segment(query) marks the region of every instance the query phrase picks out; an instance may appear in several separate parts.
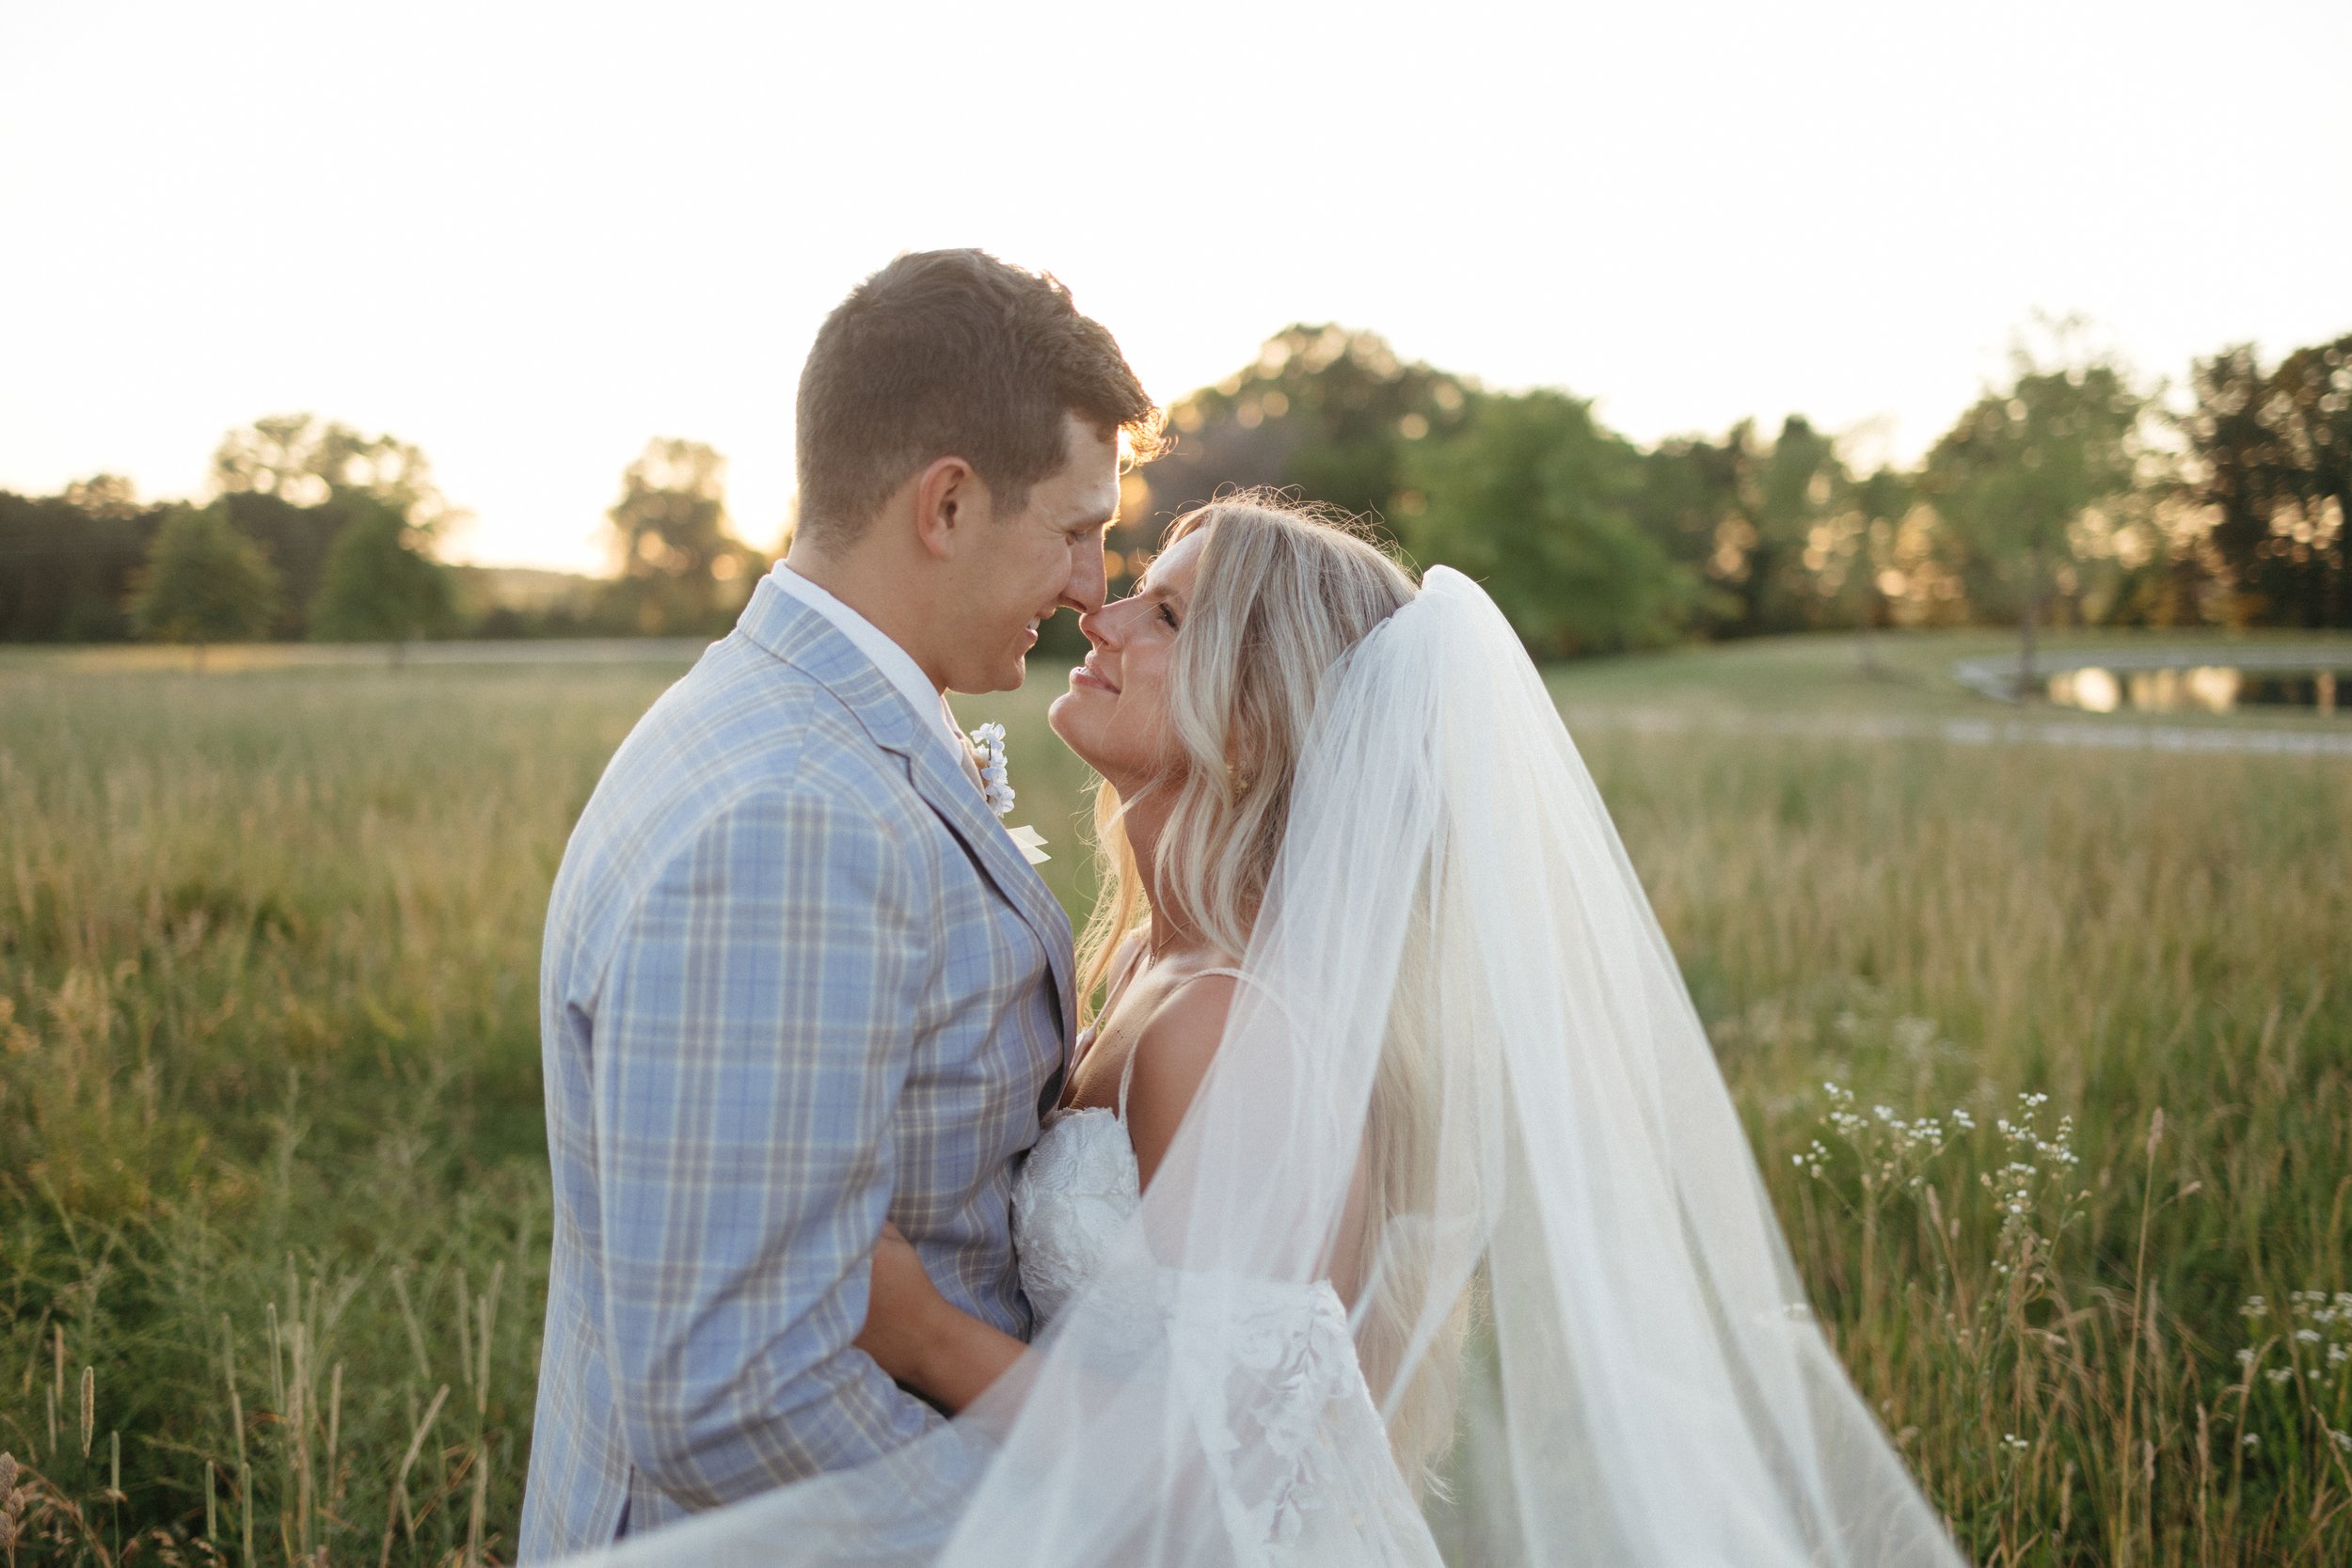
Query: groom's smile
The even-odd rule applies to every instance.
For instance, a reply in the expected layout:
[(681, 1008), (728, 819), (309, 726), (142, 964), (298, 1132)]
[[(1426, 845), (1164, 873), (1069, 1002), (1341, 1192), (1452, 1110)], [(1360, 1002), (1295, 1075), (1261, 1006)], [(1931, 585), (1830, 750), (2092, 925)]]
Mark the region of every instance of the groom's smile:
[(1025, 675), (1025, 656), (1038, 643), (1041, 624), (1062, 607), (1088, 613), (1102, 607), (1105, 586), (1102, 536), (1115, 514), (1119, 497), (1117, 439), (1073, 415), (1066, 420), (1064, 467), (1030, 488), (1020, 508), (992, 517), (964, 597), (971, 650), (996, 649), (989, 669), (961, 671), (946, 684), (961, 691), (1004, 690), (1019, 687)]

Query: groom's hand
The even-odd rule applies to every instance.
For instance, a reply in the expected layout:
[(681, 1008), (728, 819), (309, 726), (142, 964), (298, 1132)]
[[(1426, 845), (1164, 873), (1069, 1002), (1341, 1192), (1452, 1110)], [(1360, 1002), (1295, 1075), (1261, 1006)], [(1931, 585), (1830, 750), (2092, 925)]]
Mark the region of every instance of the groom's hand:
[(894, 1225), (885, 1222), (871, 1258), (869, 1298), (866, 1325), (855, 1340), (895, 1381), (921, 1388), (924, 1352), (934, 1339), (941, 1311), (952, 1309), (931, 1283), (914, 1246)]
[(895, 1227), (885, 1223), (871, 1258), (869, 1304), (866, 1325), (853, 1343), (871, 1356), (886, 1374), (950, 1413), (961, 1412), (981, 1397), (1025, 1352), (1022, 1341), (955, 1307), (933, 1287), (914, 1247)]

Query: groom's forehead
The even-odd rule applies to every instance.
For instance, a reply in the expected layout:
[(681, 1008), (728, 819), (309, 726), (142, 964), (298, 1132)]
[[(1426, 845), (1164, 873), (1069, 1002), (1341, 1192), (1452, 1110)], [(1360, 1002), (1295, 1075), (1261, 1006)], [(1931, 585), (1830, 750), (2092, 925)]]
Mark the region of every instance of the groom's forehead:
[(1068, 529), (1102, 526), (1112, 521), (1118, 511), (1121, 493), (1115, 467), (1099, 475), (1082, 473), (1073, 468), (1064, 470), (1062, 484), (1053, 486), (1056, 522)]

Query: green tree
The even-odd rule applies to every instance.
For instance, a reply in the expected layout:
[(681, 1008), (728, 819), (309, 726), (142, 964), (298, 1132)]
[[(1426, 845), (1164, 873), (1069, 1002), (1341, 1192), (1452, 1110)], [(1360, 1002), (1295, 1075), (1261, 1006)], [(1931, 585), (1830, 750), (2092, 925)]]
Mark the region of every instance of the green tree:
[(369, 497), (348, 498), (349, 515), (327, 554), (323, 582), (310, 609), (310, 635), (321, 641), (386, 642), (395, 664), (401, 662), (407, 641), (432, 633), (445, 624), (452, 610), (452, 591), (447, 570), (429, 554), (429, 537), (391, 506)]
[(1520, 395), (1473, 394), (1457, 431), (1414, 449), (1404, 467), (1413, 498), (1399, 520), (1406, 547), (1424, 564), (1450, 564), (1482, 581), (1525, 642), (1539, 655), (1571, 655), (1618, 651), (1670, 641), (1685, 624), (1695, 584), (1637, 521), (1630, 505), (1642, 481), (1640, 454), (1630, 444), (1596, 423), (1587, 402), (1549, 389)]
[(739, 610), (763, 565), (760, 556), (730, 535), (724, 496), (724, 458), (706, 444), (682, 439), (655, 438), (624, 472), (622, 498), (608, 513), (619, 559), (619, 579), (611, 591), (620, 618), (640, 633), (723, 631)]
[(268, 494), (296, 507), (313, 507), (338, 495), (355, 493), (369, 496), (395, 509), (411, 523), (429, 528), (443, 522), (447, 508), (433, 481), (429, 465), (420, 449), (387, 435), (367, 436), (345, 425), (307, 413), (266, 417), (224, 436), (213, 457), (214, 484), (223, 494)]
[(1747, 601), (1735, 589), (1745, 574), (1753, 532), (1740, 500), (1753, 460), (1749, 426), (1743, 421), (1721, 443), (1695, 436), (1670, 437), (1643, 455), (1641, 486), (1631, 504), (1645, 532), (1661, 545), (1694, 585), (1691, 617), (1692, 627), (1707, 637), (1726, 634), (1743, 623)]
[(1170, 409), (1173, 450), (1130, 476), (1113, 549), (1146, 549), (1171, 516), (1232, 486), (1291, 487), (1349, 512), (1387, 517), (1400, 503), (1406, 453), (1426, 439), (1443, 436), (1459, 425), (1470, 388), (1457, 378), (1419, 362), (1405, 362), (1378, 335), (1334, 325), (1299, 324), (1265, 340), (1255, 361), (1224, 380), (1178, 401)]
[(2012, 388), (1982, 397), (1932, 449), (1924, 467), (1921, 483), (1960, 554), (1970, 598), (1980, 610), (2016, 613), (2021, 633), (2017, 692), (2028, 698), (2036, 689), (2035, 651), (2038, 629), (2055, 595), (2078, 590), (2086, 541), (2112, 531), (2118, 512), (2130, 506), (2145, 451), (2142, 431), (2150, 402), (2116, 365), (2101, 360), (2044, 367), (2021, 353)]
[(1847, 477), (1833, 441), (1801, 415), (1789, 415), (1756, 467), (1755, 498), (1749, 509), (1757, 539), (1745, 585), (1750, 629), (1759, 632), (1820, 628), (1839, 620), (1835, 609), (1848, 571), (1853, 540), (1837, 502)]
[(2228, 590), (2232, 620), (2312, 626), (2352, 626), (2352, 336), (2294, 352), (2273, 371), (2265, 371), (2251, 347), (2232, 348), (2196, 365), (2192, 378), (2195, 405), (2180, 422), (2188, 449), (2186, 493), (2212, 518), (2206, 535)]
[(1855, 599), (1861, 662), (1866, 673), (1877, 674), (1876, 630), (1891, 622), (1891, 596), (1884, 586), (1887, 577), (1896, 571), (1897, 550), (1902, 523), (1913, 507), (1915, 485), (1909, 477), (1883, 464), (1865, 479), (1848, 482), (1845, 499), (1856, 526), (1851, 592)]
[(1802, 416), (1791, 415), (1772, 441), (1759, 439), (1751, 421), (1741, 420), (1719, 440), (1690, 436), (1670, 438), (1644, 457), (1642, 486), (1632, 504), (1646, 531), (1702, 585), (1692, 618), (1710, 636), (1746, 636), (1813, 628), (1848, 622), (1851, 559), (1857, 544), (1851, 512), (1840, 502), (1847, 478), (1834, 443)]
[(458, 516), (439, 494), (421, 451), (389, 435), (367, 436), (341, 423), (305, 413), (266, 417), (224, 435), (213, 457), (213, 483), (236, 527), (260, 543), (282, 578), (285, 589), (278, 635), (311, 635), (307, 616), (321, 600), (329, 555), (343, 531), (372, 508), (390, 509), (411, 531), (406, 537), (420, 545)]
[(69, 484), (61, 495), (33, 499), (0, 490), (0, 641), (118, 641), (133, 634), (125, 606), (166, 508), (138, 505), (129, 482), (104, 475)]
[(280, 593), (279, 578), (257, 544), (235, 530), (222, 508), (183, 509), (168, 515), (157, 531), (131, 605), (132, 621), (146, 636), (193, 644), (197, 668), (201, 671), (208, 643), (263, 636), (277, 614)]

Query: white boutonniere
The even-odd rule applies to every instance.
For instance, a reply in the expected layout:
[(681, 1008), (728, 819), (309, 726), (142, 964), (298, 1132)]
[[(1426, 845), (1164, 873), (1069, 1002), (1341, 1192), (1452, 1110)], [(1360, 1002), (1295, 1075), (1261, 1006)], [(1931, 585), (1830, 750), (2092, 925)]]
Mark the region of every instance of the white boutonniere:
[[(988, 805), (1000, 821), (1009, 814), (1015, 802), (1015, 793), (1009, 783), (1006, 755), (1006, 731), (1002, 723), (984, 723), (969, 733)], [(1044, 840), (1032, 826), (1008, 826), (1005, 830), (1029, 863), (1035, 865), (1052, 858), (1043, 849)]]

